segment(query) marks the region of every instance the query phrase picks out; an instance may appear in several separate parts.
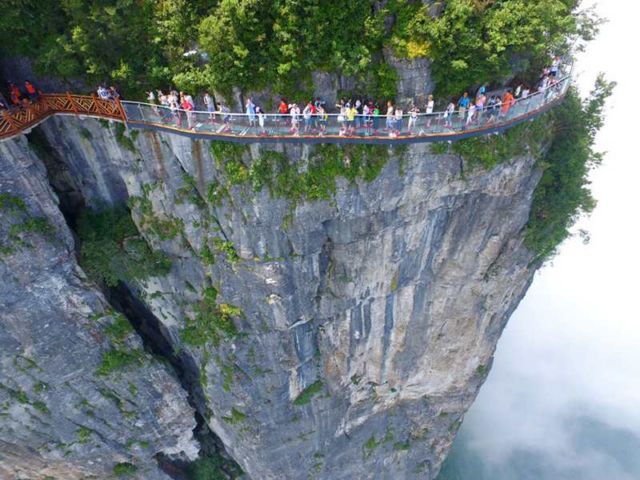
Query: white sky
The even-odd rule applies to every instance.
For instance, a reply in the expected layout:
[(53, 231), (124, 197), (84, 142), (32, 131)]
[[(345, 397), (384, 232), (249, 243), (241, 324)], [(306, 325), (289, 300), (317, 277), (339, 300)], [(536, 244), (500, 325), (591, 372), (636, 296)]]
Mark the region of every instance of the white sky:
[[(640, 137), (640, 117), (636, 114), (640, 80), (638, 61), (640, 42), (640, 2), (628, 0), (601, 0), (596, 7), (600, 15), (609, 19), (597, 40), (589, 45), (576, 66), (578, 86), (587, 95), (599, 71), (604, 71), (609, 79), (617, 81), (618, 85), (609, 104), (606, 123), (598, 138), (598, 149), (608, 152), (603, 164), (592, 176), (592, 190), (598, 202), (595, 212), (578, 226), (590, 232), (591, 242), (584, 246), (578, 237), (567, 241), (553, 262), (539, 272), (527, 296), (511, 320), (499, 344), (493, 371), (463, 425), (471, 439), (470, 447), (476, 449), (488, 461), (504, 461), (515, 448), (548, 449), (549, 455), (563, 455), (571, 462), (571, 448), (563, 428), (563, 420), (584, 412), (613, 426), (629, 429), (640, 435), (640, 317), (638, 301), (640, 297), (640, 157), (637, 150)], [(596, 2), (586, 1), (585, 6)]]

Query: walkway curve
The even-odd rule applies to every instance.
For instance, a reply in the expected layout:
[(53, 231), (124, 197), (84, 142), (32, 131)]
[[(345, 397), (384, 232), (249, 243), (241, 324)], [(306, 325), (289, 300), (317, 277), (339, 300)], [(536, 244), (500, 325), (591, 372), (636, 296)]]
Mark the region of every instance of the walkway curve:
[(448, 123), (443, 112), (418, 115), (413, 130), (408, 131), (410, 115), (405, 115), (392, 130), (386, 129), (386, 116), (364, 118), (362, 115), (353, 122), (362, 124), (357, 128), (350, 129), (351, 134), (346, 134), (345, 121), (337, 114), (327, 114), (323, 123), (318, 116), (293, 118), (289, 115), (264, 115), (262, 127), (257, 116), (252, 118), (245, 114), (219, 113), (212, 114), (200, 111), (189, 112), (138, 102), (99, 99), (95, 96), (87, 96), (68, 94), (42, 94), (38, 101), (23, 109), (3, 113), (0, 119), (0, 141), (26, 133), (32, 128), (53, 115), (73, 115), (118, 121), (132, 128), (162, 131), (192, 138), (225, 141), (239, 143), (328, 143), (399, 144), (453, 141), (501, 132), (523, 122), (534, 119), (559, 104), (564, 99), (572, 78), (568, 75), (546, 90), (515, 101), (509, 109), (495, 116), (489, 111), (484, 111), (469, 123), (456, 112)]

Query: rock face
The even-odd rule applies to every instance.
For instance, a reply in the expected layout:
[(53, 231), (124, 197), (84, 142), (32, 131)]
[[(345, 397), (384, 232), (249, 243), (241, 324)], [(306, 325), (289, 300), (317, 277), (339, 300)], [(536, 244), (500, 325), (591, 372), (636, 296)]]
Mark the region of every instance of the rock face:
[[(134, 465), (141, 479), (168, 479), (158, 468), (153, 455), (161, 453), (174, 458), (195, 458), (199, 450), (192, 434), (195, 423), (193, 412), (186, 400), (186, 393), (164, 365), (142, 351), (140, 341), (123, 319), (112, 311), (102, 295), (85, 277), (74, 259), (74, 241), (47, 180), (44, 164), (36, 158), (24, 137), (0, 144), (0, 237), (2, 244), (0, 267), (0, 476), (4, 479), (41, 478), (78, 479), (111, 477), (117, 463)], [(139, 364), (118, 374), (102, 375), (96, 373), (104, 355), (116, 344), (138, 354)], [(116, 336), (112, 335), (115, 323), (124, 329)]]
[[(130, 203), (134, 220), (151, 244), (174, 258), (171, 274), (141, 283), (134, 288), (166, 328), (169, 340), (198, 364), (203, 395), (196, 407), (251, 479), (433, 479), (437, 473), (465, 413), (486, 377), (500, 332), (532, 280), (531, 256), (521, 239), (538, 177), (533, 158), (517, 158), (490, 171), (469, 171), (457, 155), (435, 155), (426, 144), (395, 151), (372, 181), (337, 179), (335, 191), (328, 200), (309, 201), (279, 197), (254, 178), (255, 166), (272, 151), (257, 145), (220, 154), (218, 146), (173, 135), (142, 131), (127, 150), (114, 125), (58, 116), (38, 127), (58, 160), (48, 167), (52, 184), (82, 198), (89, 206)], [(203, 330), (216, 333), (200, 346), (186, 340), (184, 327), (195, 324), (210, 292), (217, 292), (216, 304), (233, 317), (233, 331)], [(83, 281), (67, 248), (55, 267), (68, 272), (63, 285), (74, 285), (77, 297), (92, 296), (101, 307), (86, 307), (84, 318), (102, 307), (102, 299)], [(59, 288), (8, 288), (21, 302), (54, 305), (63, 301)], [(281, 145), (269, 147), (303, 173), (310, 168), (314, 147)], [(64, 308), (51, 315), (32, 308), (33, 321), (78, 328)], [(165, 439), (174, 451), (191, 426), (179, 421), (191, 415), (185, 403), (170, 420), (181, 433)], [(30, 203), (46, 196), (47, 217), (61, 220), (50, 193), (24, 192)], [(150, 409), (164, 398), (150, 391), (136, 402)], [(129, 373), (134, 382), (151, 375), (143, 368)], [(33, 436), (16, 442), (23, 448), (35, 445)], [(25, 150), (23, 140), (6, 143), (12, 148)], [(21, 285), (48, 280), (48, 273)], [(40, 173), (41, 192), (49, 192)], [(43, 338), (40, 345), (51, 347), (51, 340)], [(153, 431), (164, 436), (164, 426)]]

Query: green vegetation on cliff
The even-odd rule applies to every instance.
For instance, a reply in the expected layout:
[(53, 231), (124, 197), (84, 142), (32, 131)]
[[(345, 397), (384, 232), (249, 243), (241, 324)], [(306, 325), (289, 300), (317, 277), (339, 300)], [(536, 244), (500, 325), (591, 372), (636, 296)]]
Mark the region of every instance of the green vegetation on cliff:
[(78, 223), (78, 234), (80, 242), (80, 249), (79, 262), (87, 274), (95, 280), (104, 282), (107, 286), (114, 286), (120, 281), (130, 281), (136, 279), (143, 279), (168, 273), (171, 263), (167, 256), (162, 253), (153, 251), (139, 233), (130, 215), (129, 211), (124, 208), (117, 208), (104, 210), (99, 212), (86, 211), (81, 214)]
[(272, 196), (298, 201), (330, 200), (335, 192), (337, 176), (354, 182), (358, 177), (369, 183), (376, 178), (390, 157), (389, 148), (385, 146), (373, 145), (344, 145), (324, 144), (315, 146), (311, 152), (304, 168), (299, 164), (291, 161), (286, 154), (271, 150), (262, 150), (258, 158), (252, 161), (243, 154), (249, 152), (246, 147), (224, 142), (211, 142), (211, 150), (219, 168), (223, 170), (230, 185), (250, 184), (256, 193), (266, 186)]
[(596, 22), (576, 12), (579, 0), (503, 0), (499, 1), (447, 0), (431, 8), (418, 0), (389, 0), (385, 2), (370, 0), (128, 0), (40, 2), (33, 0), (6, 0), (0, 22), (0, 48), (7, 54), (25, 54), (35, 59), (38, 69), (48, 75), (85, 78), (92, 82), (107, 82), (119, 84), (129, 96), (138, 95), (150, 87), (166, 87), (172, 83), (185, 90), (213, 89), (228, 94), (234, 86), (247, 91), (269, 87), (276, 93), (290, 95), (310, 92), (311, 71), (330, 71), (355, 79), (358, 91), (380, 98), (394, 97), (396, 72), (385, 63), (384, 49), (388, 48), (397, 56), (410, 58), (427, 57), (433, 60), (433, 71), (440, 95), (456, 94), (472, 85), (496, 80), (512, 72), (539, 68), (551, 53), (562, 53), (571, 37), (591, 37)]
[(590, 192), (588, 175), (592, 168), (600, 164), (603, 155), (594, 150), (595, 135), (602, 126), (605, 102), (610, 95), (615, 85), (600, 76), (589, 98), (582, 100), (574, 89), (570, 91), (562, 106), (551, 113), (554, 124), (552, 141), (542, 163), (543, 176), (536, 190), (526, 234), (526, 243), (537, 255), (539, 260), (544, 260), (553, 254), (560, 243), (570, 235), (570, 229), (581, 215), (592, 211), (596, 203)]
[[(589, 189), (588, 173), (601, 162), (602, 155), (594, 150), (595, 135), (602, 126), (605, 103), (615, 85), (600, 76), (594, 89), (586, 100), (582, 100), (574, 88), (570, 89), (563, 103), (537, 120), (519, 125), (499, 135), (476, 137), (454, 143), (449, 149), (463, 157), (469, 166), (490, 169), (502, 162), (509, 161), (521, 155), (533, 155), (537, 157), (543, 176), (535, 191), (530, 217), (526, 230), (525, 243), (536, 255), (536, 261), (543, 261), (553, 255), (557, 248), (570, 234), (570, 230), (580, 216), (593, 210), (595, 202)], [(446, 152), (438, 148), (439, 153)]]
[(209, 287), (204, 290), (203, 296), (199, 303), (194, 306), (194, 315), (192, 319), (187, 319), (185, 327), (181, 331), (182, 340), (189, 345), (199, 346), (203, 346), (208, 343), (218, 346), (223, 338), (232, 338), (238, 334), (238, 330), (232, 318), (242, 316), (242, 311), (237, 307), (229, 304), (217, 302), (218, 291), (213, 287)]

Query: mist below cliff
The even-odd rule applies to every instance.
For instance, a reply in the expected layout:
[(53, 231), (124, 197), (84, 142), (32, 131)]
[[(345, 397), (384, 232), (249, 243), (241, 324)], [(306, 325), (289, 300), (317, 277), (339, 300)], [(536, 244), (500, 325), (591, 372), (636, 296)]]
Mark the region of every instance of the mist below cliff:
[(603, 166), (592, 174), (592, 190), (599, 204), (592, 216), (580, 222), (577, 228), (588, 230), (591, 241), (586, 245), (577, 237), (565, 244), (552, 264), (541, 271), (506, 329), (498, 347), (492, 373), (466, 417), (439, 480), (529, 479), (544, 480), (580, 479), (584, 480), (608, 478), (619, 480), (640, 478), (640, 413), (637, 408), (640, 396), (637, 380), (640, 376), (640, 329), (637, 319), (637, 273), (640, 268), (640, 255), (636, 245), (640, 230), (637, 212), (637, 180), (640, 168), (630, 152), (635, 152), (635, 128), (627, 99), (635, 95), (638, 66), (609, 53), (632, 35), (640, 7), (618, 0), (598, 6), (599, 13), (609, 19), (599, 38), (577, 62), (579, 88), (586, 94), (596, 74), (606, 66), (607, 76), (619, 83), (609, 106), (607, 122), (598, 137), (597, 149), (607, 152)]

